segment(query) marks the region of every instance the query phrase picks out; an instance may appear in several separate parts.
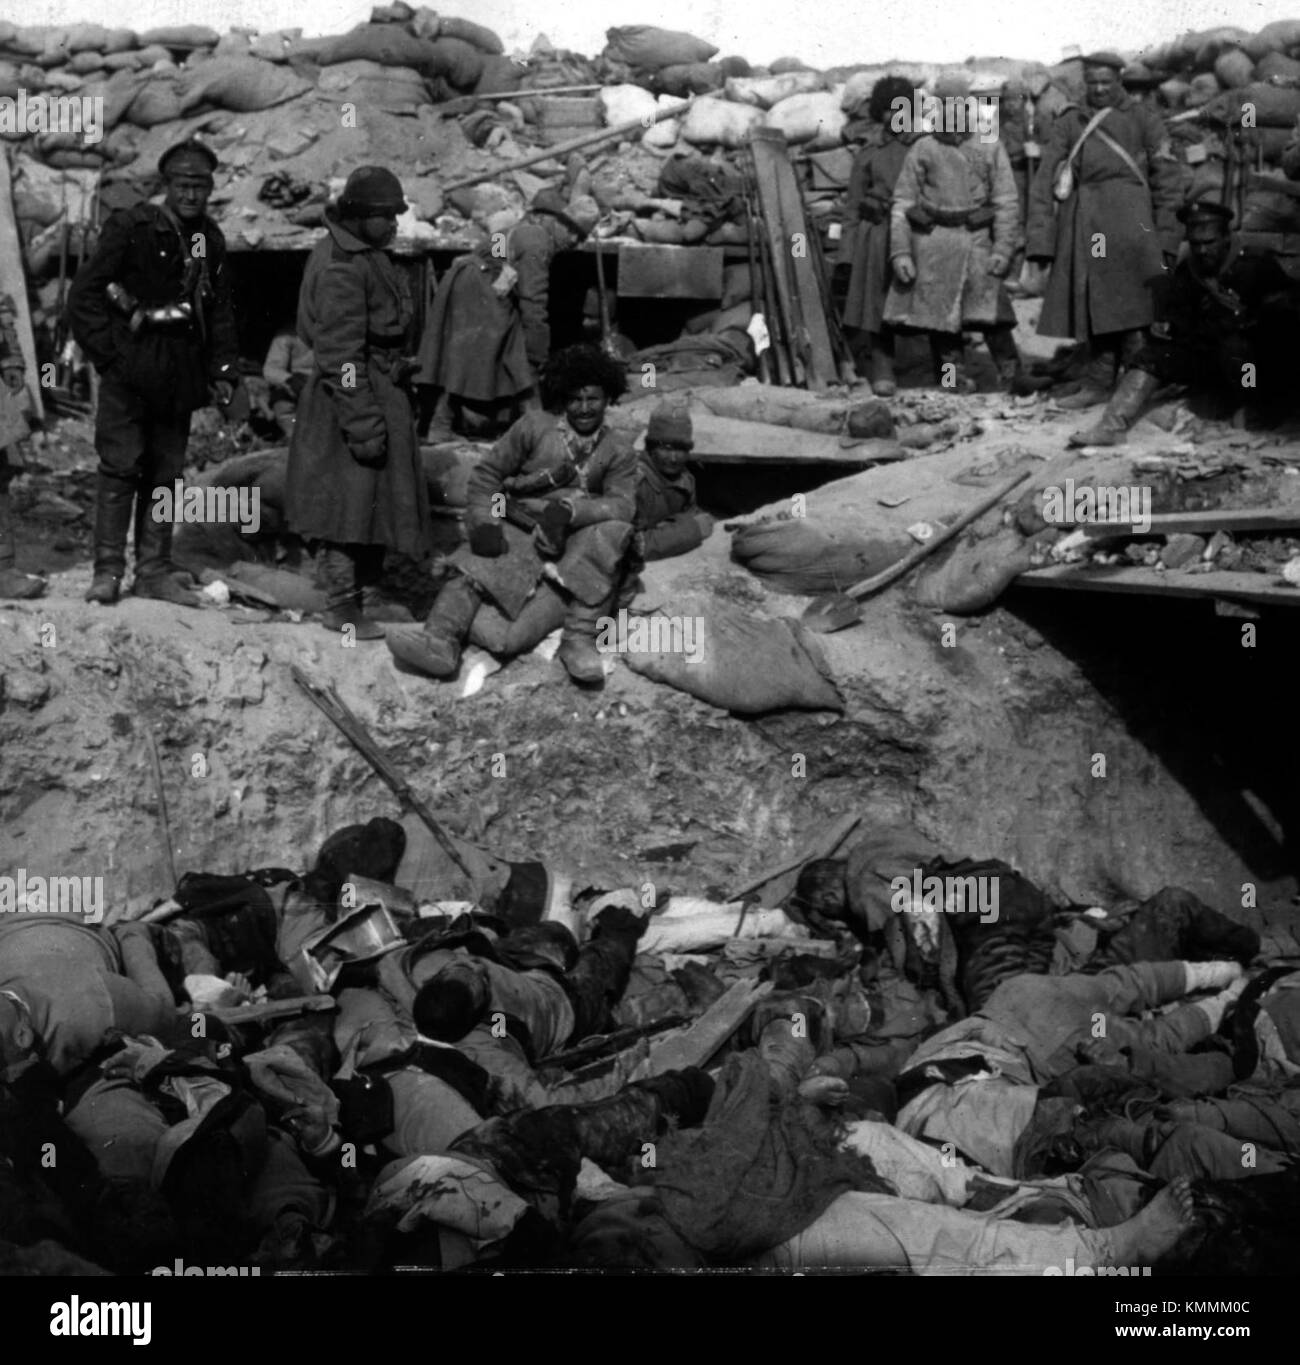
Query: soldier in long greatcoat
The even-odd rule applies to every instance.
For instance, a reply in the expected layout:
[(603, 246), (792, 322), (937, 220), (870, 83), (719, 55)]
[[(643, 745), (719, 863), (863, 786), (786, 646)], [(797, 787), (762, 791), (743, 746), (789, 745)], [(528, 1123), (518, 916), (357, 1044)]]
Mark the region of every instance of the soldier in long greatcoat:
[[(1121, 58), (1101, 52), (1085, 58), (1086, 106), (1070, 105), (1057, 116), (1030, 192), (1026, 254), (1031, 263), (1051, 267), (1038, 329), (1041, 335), (1074, 338), (1091, 346), (1092, 359), (1082, 392), (1061, 402), (1064, 407), (1081, 408), (1105, 402), (1120, 370), (1134, 358), (1154, 317), (1154, 290), (1175, 257), (1180, 236), (1174, 216), (1177, 205), (1179, 171), (1158, 113), (1127, 96), (1120, 82)], [(1070, 186), (1057, 182), (1068, 161)]]

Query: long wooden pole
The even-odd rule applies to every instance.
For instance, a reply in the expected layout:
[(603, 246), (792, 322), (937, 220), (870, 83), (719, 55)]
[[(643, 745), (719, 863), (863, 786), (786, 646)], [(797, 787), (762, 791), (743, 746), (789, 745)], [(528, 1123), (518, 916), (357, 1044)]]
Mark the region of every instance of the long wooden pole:
[(449, 191), (474, 186), (502, 175), (526, 168), (544, 161), (565, 156), (570, 152), (644, 130), (666, 118), (675, 117), (686, 111), (700, 96), (693, 96), (675, 105), (656, 110), (652, 115), (627, 121), (621, 124), (586, 134), (535, 152), (482, 173), (443, 185), (442, 190)]

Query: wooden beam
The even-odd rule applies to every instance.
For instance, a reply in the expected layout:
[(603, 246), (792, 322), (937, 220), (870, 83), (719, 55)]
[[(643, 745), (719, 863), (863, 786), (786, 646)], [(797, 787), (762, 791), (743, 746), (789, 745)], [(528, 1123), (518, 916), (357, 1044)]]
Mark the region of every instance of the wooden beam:
[(1206, 573), (1160, 572), (1148, 567), (1058, 565), (1024, 572), (1013, 581), (1017, 586), (1183, 598), (1253, 602), (1265, 605), (1300, 606), (1300, 589), (1270, 582), (1270, 575), (1232, 571), (1213, 571)]
[(21, 349), (26, 368), (26, 390), (36, 419), (43, 420), (44, 412), (25, 273), (23, 250), (13, 205), (9, 151), (8, 145), (0, 153), (0, 292), (12, 296), (17, 312), (17, 325)]
[(1286, 509), (1258, 508), (1216, 510), (1153, 514), (1146, 529), (1138, 527), (1131, 521), (1082, 524), (1071, 528), (1081, 530), (1091, 539), (1167, 536), (1184, 533), (1213, 535), (1217, 530), (1230, 534), (1267, 531), (1288, 532), (1300, 530), (1300, 507)]

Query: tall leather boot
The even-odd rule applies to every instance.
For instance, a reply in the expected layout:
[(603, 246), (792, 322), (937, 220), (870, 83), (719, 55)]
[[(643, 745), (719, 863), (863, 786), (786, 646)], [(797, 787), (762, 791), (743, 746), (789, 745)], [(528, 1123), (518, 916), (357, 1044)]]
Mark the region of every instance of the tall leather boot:
[(457, 574), (442, 587), (423, 626), (397, 626), (389, 629), (386, 638), (387, 647), (393, 656), (410, 667), (433, 677), (452, 677), (459, 668), (462, 649), (481, 601), (480, 590), (464, 576)]
[(582, 685), (593, 686), (602, 684), (605, 676), (602, 657), (596, 645), (600, 618), (608, 615), (613, 605), (614, 597), (612, 593), (598, 605), (592, 606), (574, 600), (569, 604), (557, 656), (574, 682)]
[(135, 527), (136, 559), (132, 595), (198, 608), (202, 600), (185, 585), (177, 568), (170, 559), (174, 525), (169, 521), (158, 521), (152, 516), (153, 500), (142, 493), (137, 500)]
[(1138, 368), (1126, 371), (1100, 419), (1093, 427), (1073, 433), (1068, 439), (1068, 447), (1095, 446), (1113, 446), (1123, 444), (1130, 428), (1140, 415), (1145, 405), (1160, 383), (1156, 376)]
[[(362, 601), (364, 571), (358, 563), (357, 552), (345, 546), (327, 543), (321, 546), (317, 556), (316, 585), (327, 594), (327, 605), (320, 618), (327, 629), (343, 632), (350, 631), (355, 640), (376, 640), (384, 637), (384, 629), (364, 612)], [(368, 547), (361, 547), (363, 555)]]
[(12, 507), (8, 485), (0, 483), (0, 599), (19, 600), (36, 598), (44, 593), (46, 585), (42, 579), (18, 571), (16, 567), (16, 547), (13, 532)]
[(1106, 403), (1111, 395), (1115, 379), (1116, 357), (1110, 349), (1094, 353), (1086, 369), (1082, 386), (1076, 393), (1056, 400), (1058, 408), (1068, 411), (1078, 411)]
[(897, 385), (894, 367), (894, 337), (892, 332), (868, 334), (870, 348), (868, 366), (868, 377), (873, 393), (881, 397), (891, 397), (897, 394)]
[(102, 474), (98, 476), (93, 555), (93, 578), (85, 600), (103, 605), (112, 605), (117, 602), (125, 573), (126, 541), (132, 525), (132, 507), (135, 491), (132, 481)]

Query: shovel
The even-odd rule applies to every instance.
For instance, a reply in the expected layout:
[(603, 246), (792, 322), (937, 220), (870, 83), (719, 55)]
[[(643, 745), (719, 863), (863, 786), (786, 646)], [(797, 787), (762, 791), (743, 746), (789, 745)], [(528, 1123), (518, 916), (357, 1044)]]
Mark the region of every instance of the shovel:
[(896, 563), (877, 574), (850, 587), (846, 592), (824, 595), (814, 600), (805, 610), (801, 618), (802, 626), (815, 633), (829, 634), (856, 623), (862, 616), (861, 601), (906, 574), (915, 566), (1004, 499), (1030, 477), (1032, 470), (1025, 470), (1002, 484), (950, 525)]

